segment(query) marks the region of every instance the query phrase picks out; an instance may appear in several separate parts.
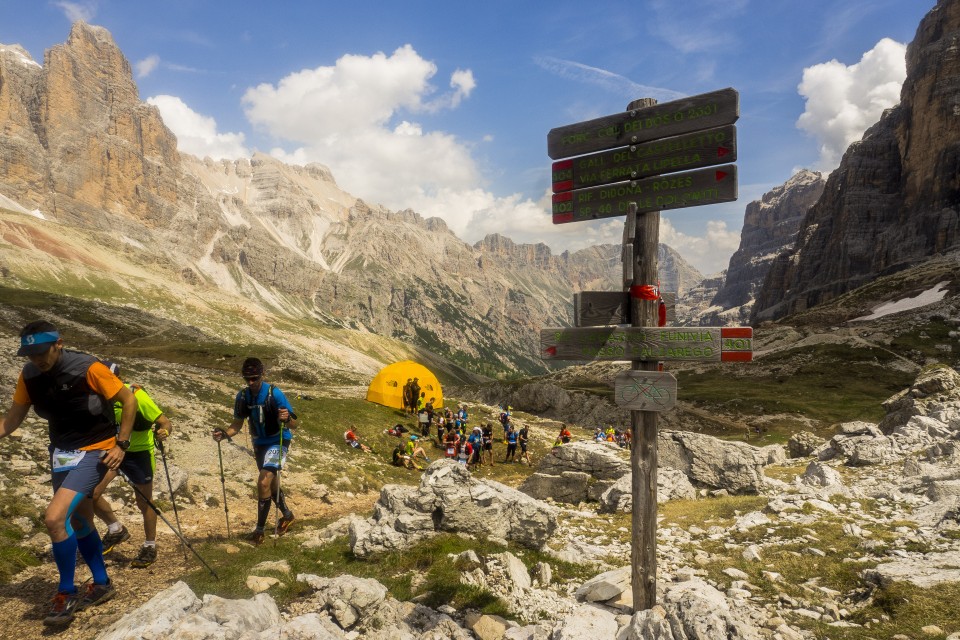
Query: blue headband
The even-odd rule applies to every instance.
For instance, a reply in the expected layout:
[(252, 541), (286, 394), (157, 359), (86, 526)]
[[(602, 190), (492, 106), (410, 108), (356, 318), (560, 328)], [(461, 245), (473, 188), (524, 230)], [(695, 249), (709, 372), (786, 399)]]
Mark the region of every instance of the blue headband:
[(60, 339), (60, 334), (55, 331), (51, 332), (36, 333), (24, 336), (21, 337), (21, 347), (25, 347), (33, 345), (54, 342)]

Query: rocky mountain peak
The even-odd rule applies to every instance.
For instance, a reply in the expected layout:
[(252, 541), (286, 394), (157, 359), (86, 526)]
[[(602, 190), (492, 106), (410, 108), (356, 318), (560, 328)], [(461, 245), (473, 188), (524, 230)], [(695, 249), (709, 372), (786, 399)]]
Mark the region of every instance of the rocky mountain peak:
[(960, 81), (960, 1), (940, 0), (922, 21), (907, 51), (907, 76), (901, 91), (901, 103), (883, 114), (880, 121), (846, 151), (839, 167), (829, 176), (822, 195), (803, 220), (795, 246), (776, 258), (753, 307), (752, 322), (775, 319), (819, 305), (888, 273), (899, 271), (930, 257), (960, 247), (960, 113), (956, 87)]
[(746, 208), (740, 246), (731, 258), (723, 284), (713, 297), (709, 307), (702, 314), (698, 322), (707, 325), (739, 324), (748, 321), (754, 300), (777, 256), (794, 245), (801, 222), (809, 209), (818, 200), (824, 189), (825, 181), (820, 173), (803, 169), (783, 184), (772, 189), (759, 199), (748, 204)]

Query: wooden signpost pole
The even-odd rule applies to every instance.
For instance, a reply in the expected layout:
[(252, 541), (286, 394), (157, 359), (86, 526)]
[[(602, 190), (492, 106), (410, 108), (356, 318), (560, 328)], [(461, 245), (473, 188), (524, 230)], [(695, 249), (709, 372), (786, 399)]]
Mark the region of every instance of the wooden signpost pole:
[[(731, 88), (657, 105), (656, 99), (633, 100), (625, 112), (553, 129), (548, 133), (548, 154), (553, 160), (553, 223), (557, 224), (626, 215), (623, 239), (623, 293), (581, 292), (575, 302), (576, 328), (551, 328), (541, 330), (541, 357), (547, 360), (631, 360), (631, 370), (616, 376), (615, 403), (631, 411), (632, 530), (631, 579), (634, 611), (648, 610), (656, 605), (657, 565), (656, 553), (658, 445), (658, 412), (672, 408), (676, 401), (676, 378), (657, 369), (659, 360), (681, 360), (749, 362), (752, 358), (752, 329), (748, 327), (712, 328), (660, 327), (659, 314), (658, 252), (660, 211), (737, 200), (736, 165), (715, 166), (736, 159), (734, 122), (739, 118), (739, 94)], [(629, 322), (631, 327), (609, 326)]]
[[(657, 469), (658, 465), (657, 446), (658, 412), (631, 410), (631, 434), (632, 510), (631, 579), (634, 612), (649, 609), (656, 605), (656, 585)], [(633, 280), (631, 289), (632, 327), (657, 327), (657, 300), (642, 297), (641, 292), (658, 283), (659, 212), (636, 213), (637, 205), (633, 201), (629, 205), (632, 214), (627, 216), (628, 223), (637, 220), (633, 241)], [(657, 361), (633, 361), (630, 367), (634, 370), (656, 371), (658, 367)], [(627, 111), (655, 105), (657, 100), (647, 98), (633, 101), (627, 106)]]

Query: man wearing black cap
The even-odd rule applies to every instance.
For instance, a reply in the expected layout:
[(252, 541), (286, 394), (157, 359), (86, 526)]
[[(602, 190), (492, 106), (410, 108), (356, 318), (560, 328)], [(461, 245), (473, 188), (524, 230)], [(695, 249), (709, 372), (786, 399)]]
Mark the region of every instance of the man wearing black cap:
[(277, 534), (285, 533), (295, 518), (293, 512), (286, 506), (284, 494), (280, 487), (279, 472), (285, 462), (292, 436), (291, 429), (297, 427), (297, 417), (283, 392), (273, 384), (263, 384), (264, 366), (259, 359), (250, 357), (244, 361), (241, 371), (247, 386), (239, 391), (235, 399), (234, 420), (225, 430), (217, 428), (213, 432), (214, 441), (220, 442), (224, 437), (230, 438), (237, 434), (242, 427), (244, 420), (248, 421), (260, 476), (258, 480), (258, 515), (256, 528), (245, 538), (256, 545), (263, 543), (266, 520), (269, 514), (272, 499), (284, 516), (277, 523)]
[[(17, 354), (29, 358), (18, 379), (11, 408), (0, 419), (0, 439), (18, 429), (32, 405), (37, 414), (49, 422), (50, 459), (54, 496), (45, 513), (44, 520), (51, 538), (54, 558), (59, 572), (59, 586), (50, 611), (43, 621), (46, 625), (63, 625), (73, 621), (74, 612), (110, 599), (116, 592), (107, 575), (102, 553), (102, 543), (93, 521), (92, 492), (110, 468), (116, 470), (124, 459), (137, 409), (135, 397), (110, 370), (94, 356), (65, 349), (56, 327), (47, 321), (29, 323), (20, 333), (21, 344)], [(76, 557), (78, 550), (90, 569), (94, 581), (79, 592), (74, 584)], [(114, 401), (122, 405), (119, 436), (114, 416)]]

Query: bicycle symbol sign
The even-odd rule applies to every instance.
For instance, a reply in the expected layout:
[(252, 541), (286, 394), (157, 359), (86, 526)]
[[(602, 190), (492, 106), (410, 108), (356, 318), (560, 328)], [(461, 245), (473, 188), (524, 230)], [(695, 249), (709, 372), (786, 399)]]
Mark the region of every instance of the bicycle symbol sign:
[(665, 372), (630, 370), (626, 370), (617, 375), (615, 382), (614, 398), (617, 405), (626, 409), (644, 411), (665, 411), (675, 407), (677, 393), (677, 380), (672, 374)]

